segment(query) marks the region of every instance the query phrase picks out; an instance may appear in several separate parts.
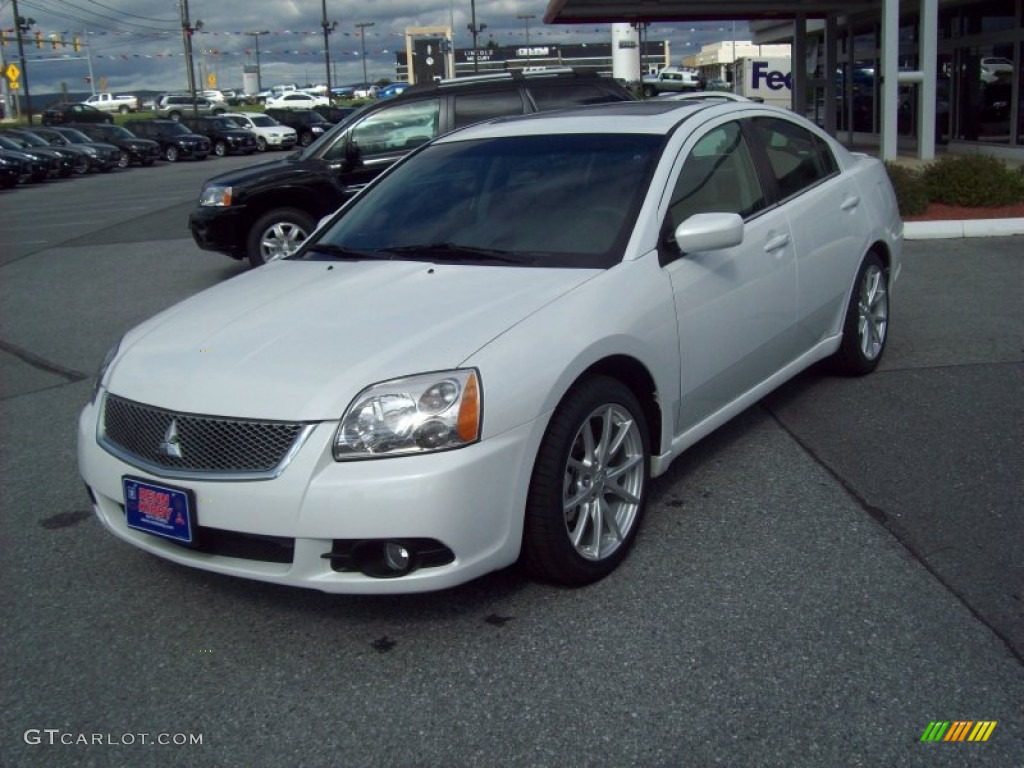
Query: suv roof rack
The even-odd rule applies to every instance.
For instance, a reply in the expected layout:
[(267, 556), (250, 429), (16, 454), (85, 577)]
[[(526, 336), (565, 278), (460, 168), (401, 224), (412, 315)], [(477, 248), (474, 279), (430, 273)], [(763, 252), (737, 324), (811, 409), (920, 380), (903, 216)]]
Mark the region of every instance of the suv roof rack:
[(579, 77), (594, 78), (602, 76), (591, 70), (578, 69), (567, 67), (552, 67), (540, 69), (529, 68), (529, 70), (518, 69), (472, 75), (463, 77), (441, 79), (435, 81), (415, 84), (406, 89), (405, 93), (416, 93), (431, 89), (441, 88), (445, 89), (489, 82), (499, 82), (511, 80), (521, 80), (556, 77), (564, 78), (571, 77)]

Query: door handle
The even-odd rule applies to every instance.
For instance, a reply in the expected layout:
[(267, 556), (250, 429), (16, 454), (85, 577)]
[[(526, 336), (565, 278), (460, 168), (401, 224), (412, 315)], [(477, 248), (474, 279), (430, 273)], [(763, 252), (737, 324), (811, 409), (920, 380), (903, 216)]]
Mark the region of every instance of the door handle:
[(860, 201), (860, 197), (856, 195), (846, 199), (841, 205), (841, 209), (844, 211), (848, 211), (855, 208), (859, 205)]
[(785, 233), (777, 235), (771, 236), (764, 245), (764, 251), (769, 253), (780, 249), (786, 246), (789, 242), (790, 238), (788, 233)]

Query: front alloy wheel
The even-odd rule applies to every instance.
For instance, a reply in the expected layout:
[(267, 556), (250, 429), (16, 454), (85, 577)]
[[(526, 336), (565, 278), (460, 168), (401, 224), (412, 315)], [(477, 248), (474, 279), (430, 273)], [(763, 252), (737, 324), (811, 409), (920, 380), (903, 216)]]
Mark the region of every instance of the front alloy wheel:
[(173, 145), (168, 145), (165, 150), (164, 155), (165, 159), (169, 162), (175, 162), (179, 159), (180, 153), (177, 147)]
[(290, 255), (295, 252), (315, 228), (315, 221), (305, 212), (295, 209), (280, 209), (268, 213), (259, 219), (251, 229), (248, 244), (248, 256), (252, 266), (260, 266), (268, 261)]
[(225, 157), (228, 153), (228, 149), (227, 145), (224, 141), (220, 140), (214, 144), (214, 154), (219, 157)]
[(130, 165), (130, 157), (126, 151), (122, 151), (119, 156), (117, 166), (121, 169), (127, 169)]
[(841, 344), (833, 359), (834, 366), (838, 372), (847, 375), (864, 375), (875, 370), (884, 352), (887, 339), (889, 316), (888, 272), (880, 257), (875, 252), (869, 252), (862, 262), (853, 287), (845, 320)]
[(649, 469), (648, 436), (644, 414), (632, 391), (616, 379), (599, 377), (585, 382), (569, 393), (555, 412), (537, 456), (528, 498), (523, 545), (523, 561), (532, 574), (542, 579), (568, 585), (580, 585), (596, 581), (614, 570), (626, 555), (636, 535), (645, 504)]

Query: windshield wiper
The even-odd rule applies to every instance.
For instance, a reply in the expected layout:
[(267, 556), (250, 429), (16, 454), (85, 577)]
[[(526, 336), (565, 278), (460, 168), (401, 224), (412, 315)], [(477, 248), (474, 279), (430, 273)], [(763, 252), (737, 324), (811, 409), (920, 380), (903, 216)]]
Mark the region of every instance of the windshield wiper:
[(457, 261), (464, 260), (496, 261), (506, 263), (531, 263), (534, 259), (517, 252), (460, 245), (452, 242), (441, 242), (428, 244), (403, 246), (388, 248), (387, 252), (397, 255), (408, 256), (421, 256), (425, 259), (432, 259), (437, 258)]
[(312, 244), (307, 248), (306, 253), (315, 252), (343, 259), (362, 260), (390, 260), (391, 256), (389, 252), (383, 251), (354, 249), (329, 243), (318, 242)]

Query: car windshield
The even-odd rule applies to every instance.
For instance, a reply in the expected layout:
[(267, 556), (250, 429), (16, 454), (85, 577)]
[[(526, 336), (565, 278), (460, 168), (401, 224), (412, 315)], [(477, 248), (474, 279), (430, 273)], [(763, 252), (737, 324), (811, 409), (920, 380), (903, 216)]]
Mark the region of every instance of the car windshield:
[(36, 146), (39, 147), (49, 146), (49, 143), (38, 137), (25, 134), (12, 134), (4, 133), (0, 135), (5, 139), (16, 144), (20, 147)]
[(74, 129), (65, 128), (57, 132), (65, 137), (71, 142), (77, 144), (91, 143), (93, 141), (88, 136)]
[(115, 138), (136, 138), (134, 134), (133, 134), (122, 126), (111, 125), (100, 128), (100, 131), (106, 135)]
[(192, 133), (192, 131), (184, 125), (180, 123), (175, 122), (165, 126), (165, 133), (168, 135), (187, 135)]
[(215, 118), (210, 120), (208, 124), (219, 130), (235, 130), (239, 127), (233, 120), (226, 118)]
[(347, 206), (340, 218), (296, 258), (376, 258), (554, 267), (605, 268), (618, 262), (664, 142), (661, 136), (632, 134), (587, 134), (493, 138), (431, 145), (400, 164)]
[(278, 121), (268, 116), (260, 116), (251, 118), (253, 125), (259, 127), (270, 127), (279, 125)]

